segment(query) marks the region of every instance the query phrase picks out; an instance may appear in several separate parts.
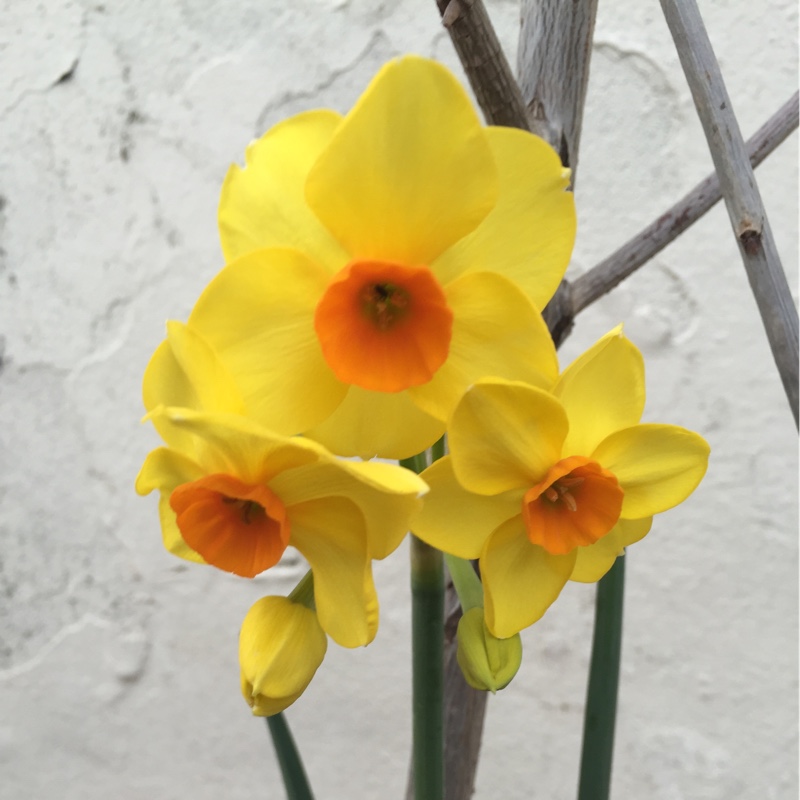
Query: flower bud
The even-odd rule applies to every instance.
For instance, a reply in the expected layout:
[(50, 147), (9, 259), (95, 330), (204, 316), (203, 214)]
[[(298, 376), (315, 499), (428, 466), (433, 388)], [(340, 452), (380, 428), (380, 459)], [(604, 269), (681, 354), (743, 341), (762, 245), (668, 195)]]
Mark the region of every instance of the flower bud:
[(244, 619), (240, 633), (239, 650), (242, 694), (256, 716), (270, 716), (280, 712), (293, 703), (307, 687), (323, 660), (327, 647), (327, 638), (320, 625), (315, 611), (286, 597), (268, 596), (257, 601), (251, 608)]
[(480, 607), (473, 607), (464, 614), (459, 622), (457, 632), (457, 660), (467, 683), (475, 689), (495, 692), (506, 687), (517, 673), (522, 660), (522, 644), (518, 633), (509, 638), (503, 639), (496, 638), (488, 630), (484, 621), (484, 609)]

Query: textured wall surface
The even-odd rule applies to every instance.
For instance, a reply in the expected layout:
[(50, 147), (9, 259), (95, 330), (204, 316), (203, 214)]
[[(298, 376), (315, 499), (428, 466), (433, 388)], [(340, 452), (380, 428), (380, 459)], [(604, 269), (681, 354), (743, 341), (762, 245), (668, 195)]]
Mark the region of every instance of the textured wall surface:
[[(242, 616), (258, 596), (290, 590), (303, 569), (297, 558), (250, 582), (174, 559), (161, 548), (155, 498), (137, 498), (132, 479), (156, 436), (141, 425), (140, 376), (170, 317), (184, 320), (199, 291), (221, 266), (215, 214), (219, 185), (230, 161), (242, 161), (245, 144), (283, 116), (320, 105), (346, 110), (385, 59), (411, 50), (458, 66), (432, 0), (174, 0), (45, 0), (0, 2), (0, 796), (4, 800), (242, 800), (283, 797), (263, 721), (251, 717), (238, 692), (237, 635)], [(723, 208), (718, 208), (613, 294), (583, 314), (563, 351), (564, 364), (620, 320), (645, 355), (650, 383), (646, 419), (682, 424), (706, 435), (713, 449), (709, 476), (688, 503), (656, 520), (651, 535), (630, 551), (614, 797), (638, 800), (792, 800), (797, 797), (797, 446), (793, 426)], [(587, 270), (712, 170), (705, 141), (657, 2), (600, 3), (578, 181), (579, 233), (571, 274)], [(383, 615), (378, 639), (365, 650), (346, 651), (333, 645), (313, 684), (289, 714), (319, 798), (401, 798), (409, 755), (409, 622), (406, 550), (376, 568)], [(477, 797), (488, 800), (574, 797), (595, 588), (571, 584), (541, 622), (525, 633), (525, 664), (511, 687), (490, 699)], [(795, 90), (797, 12), (795, 0), (701, 3), (744, 134), (751, 135)], [(797, 287), (797, 134), (758, 170), (759, 183), (792, 287)], [(513, 64), (518, 26), (518, 3), (496, 0), (488, 5)]]

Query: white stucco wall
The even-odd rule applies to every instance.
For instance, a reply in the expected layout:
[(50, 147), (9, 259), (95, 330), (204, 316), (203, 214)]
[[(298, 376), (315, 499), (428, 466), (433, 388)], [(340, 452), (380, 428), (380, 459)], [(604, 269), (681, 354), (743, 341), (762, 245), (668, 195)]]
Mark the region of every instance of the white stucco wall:
[[(202, 287), (221, 265), (215, 217), (219, 186), (229, 162), (242, 159), (245, 144), (282, 116), (316, 106), (346, 110), (384, 60), (412, 50), (458, 66), (432, 0), (213, 0), (141, 1), (6, 0), (0, 4), (0, 565), (0, 799), (5, 800), (245, 800), (283, 797), (263, 720), (252, 718), (238, 693), (237, 632), (247, 607), (262, 594), (289, 591), (303, 568), (291, 560), (251, 583), (180, 562), (162, 549), (154, 499), (135, 496), (132, 481), (156, 435), (139, 423), (141, 374), (170, 317), (184, 319)], [(679, 423), (705, 434), (713, 447), (709, 476), (688, 503), (656, 520), (651, 536), (630, 551), (614, 796), (621, 800), (792, 800), (797, 797), (797, 450), (795, 432), (723, 208), (716, 209), (611, 296), (583, 314), (563, 351), (564, 364), (620, 320), (645, 354), (649, 381), (647, 420)], [(657, 2), (601, 2), (578, 176), (579, 232), (572, 272), (587, 270), (711, 171), (710, 157)], [(366, 650), (346, 651), (332, 644), (314, 683), (288, 714), (319, 798), (401, 798), (410, 751), (407, 556), (405, 548), (376, 568), (382, 615), (378, 639)], [(486, 800), (574, 797), (595, 588), (571, 584), (542, 621), (524, 634), (525, 662), (513, 685), (490, 700), (477, 796)], [(797, 9), (794, 0), (707, 0), (701, 5), (746, 137), (795, 91), (797, 80)], [(757, 171), (789, 281), (797, 289), (797, 134)], [(513, 61), (518, 23), (517, 2), (496, 0), (488, 6)]]

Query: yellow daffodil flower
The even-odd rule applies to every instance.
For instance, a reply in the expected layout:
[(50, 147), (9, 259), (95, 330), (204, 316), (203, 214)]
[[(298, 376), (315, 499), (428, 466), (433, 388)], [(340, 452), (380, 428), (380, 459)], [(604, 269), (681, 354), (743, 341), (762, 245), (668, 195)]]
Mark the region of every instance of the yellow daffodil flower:
[(642, 354), (617, 329), (609, 333), (565, 370), (551, 394), (516, 381), (481, 380), (466, 393), (453, 414), (449, 428), (450, 454), (421, 473), (431, 489), (423, 509), (411, 530), (431, 545), (464, 559), (480, 559), (487, 627), (496, 637), (508, 638), (541, 618), (568, 580), (594, 581), (602, 577), (625, 547), (643, 537), (649, 530), (652, 516), (684, 501), (698, 485), (707, 468), (709, 447), (701, 436), (673, 425), (639, 424), (645, 400)]
[(253, 577), (276, 564), (288, 546), (296, 547), (308, 561), (314, 574), (314, 597), (321, 626), (339, 645), (354, 647), (370, 643), (377, 631), (378, 609), (370, 561), (386, 557), (399, 545), (426, 489), (425, 483), (410, 471), (384, 463), (357, 463), (338, 460), (316, 442), (276, 435), (248, 419), (228, 413), (159, 407), (149, 414), (169, 445), (150, 452), (136, 480), (136, 490), (142, 495), (157, 489), (160, 493), (159, 509), (165, 546), (177, 556), (209, 564), (244, 577)]
[(309, 111), (280, 123), (247, 148), (245, 168), (233, 166), (225, 179), (219, 207), (220, 236), (228, 265), (208, 286), (191, 314), (189, 325), (206, 339), (239, 385), (246, 414), (285, 434), (305, 433), (340, 454), (402, 458), (423, 450), (442, 434), (448, 417), (466, 387), (484, 375), (520, 379), (549, 390), (558, 376), (554, 349), (539, 313), (556, 289), (569, 260), (575, 236), (575, 213), (568, 172), (548, 143), (515, 128), (482, 127), (464, 89), (444, 67), (421, 57), (406, 57), (386, 64), (345, 118), (331, 111)]
[(239, 654), (242, 694), (255, 716), (270, 716), (282, 711), (298, 699), (309, 684), (324, 658), (327, 647), (327, 639), (314, 610), (285, 597), (269, 596), (258, 600), (248, 612), (242, 624), (239, 643)]

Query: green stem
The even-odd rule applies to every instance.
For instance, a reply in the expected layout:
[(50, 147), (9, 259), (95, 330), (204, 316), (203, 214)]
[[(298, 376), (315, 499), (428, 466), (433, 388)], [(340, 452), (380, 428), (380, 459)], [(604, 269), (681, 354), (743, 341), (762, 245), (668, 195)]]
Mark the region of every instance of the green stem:
[(484, 596), (482, 584), (471, 562), (446, 553), (444, 558), (461, 606), (464, 613), (475, 607), (484, 607)]
[(268, 728), (271, 735), (284, 782), (288, 800), (313, 800), (313, 795), (298, 751), (283, 713), (279, 713), (266, 718)]
[(444, 687), (443, 653), (444, 643), (444, 585), (442, 553), (411, 535), (412, 646), (414, 800), (442, 800), (444, 793), (443, 691)]
[(445, 455), (445, 435), (444, 435), (432, 445), (431, 450), (431, 457), (432, 463)]
[(401, 466), (418, 474), (422, 472), (427, 466), (426, 456), (424, 452), (408, 458), (399, 460), (400, 466)]
[(314, 580), (312, 571), (308, 570), (289, 595), (288, 599), (296, 603), (303, 605), (312, 610), (316, 610), (314, 592)]
[(625, 565), (626, 557), (618, 557), (611, 569), (598, 583), (596, 599), (595, 620), (585, 714), (578, 800), (608, 800), (611, 781), (614, 733), (618, 692), (622, 626)]
[[(443, 721), (444, 675), (443, 661), (444, 645), (444, 574), (442, 553), (411, 534), (410, 540), (412, 611), (412, 692), (413, 772), (414, 800), (444, 800), (444, 725)], [(410, 458), (399, 461), (401, 465), (418, 473), (427, 466), (425, 453)], [(444, 454), (444, 436), (431, 449), (432, 460), (436, 460)]]

